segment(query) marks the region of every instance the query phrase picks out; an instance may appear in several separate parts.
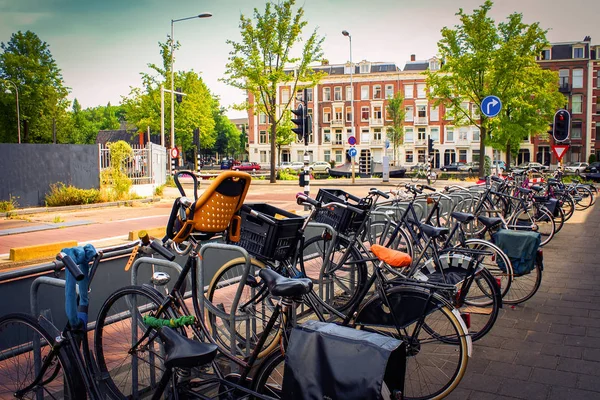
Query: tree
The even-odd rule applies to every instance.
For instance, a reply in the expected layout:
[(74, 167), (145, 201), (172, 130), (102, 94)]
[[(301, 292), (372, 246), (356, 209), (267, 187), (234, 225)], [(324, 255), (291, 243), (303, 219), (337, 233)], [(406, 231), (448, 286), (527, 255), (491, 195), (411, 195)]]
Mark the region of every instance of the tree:
[[(21, 137), (22, 143), (52, 143), (53, 122), (56, 122), (57, 134), (59, 138), (67, 137), (71, 128), (66, 111), (69, 103), (66, 99), (68, 91), (64, 84), (61, 72), (53, 58), (48, 44), (40, 39), (36, 34), (30, 31), (22, 32), (13, 33), (8, 43), (0, 42), (0, 82), (5, 79), (13, 82), (17, 85), (19, 92), (19, 98), (20, 118), (22, 122)], [(0, 121), (0, 142), (17, 142), (17, 123), (14, 97), (14, 93), (4, 94), (2, 89), (0, 93), (0, 115), (5, 116)]]
[(216, 140), (214, 143), (214, 151), (222, 155), (227, 155), (238, 156), (241, 152), (240, 143), (240, 132), (237, 128), (228, 118), (225, 114), (225, 108), (220, 108), (214, 112), (214, 116), (216, 136)]
[[(243, 15), (240, 18), (241, 42), (227, 41), (233, 47), (226, 68), (226, 77), (223, 81), (254, 96), (253, 113), (264, 112), (271, 124), (270, 134), (271, 154), (270, 182), (275, 184), (276, 150), (277, 126), (289, 108), (290, 103), (298, 89), (314, 86), (322, 76), (309, 68), (310, 64), (322, 58), (322, 43), (324, 39), (319, 38), (315, 29), (305, 42), (299, 57), (291, 57), (293, 46), (302, 40), (301, 33), (308, 23), (303, 20), (304, 10), (301, 6), (295, 13), (292, 9), (296, 0), (285, 0), (279, 3), (267, 2), (262, 16), (255, 7), (253, 15), (255, 22)], [(285, 104), (277, 105), (277, 90), (282, 83), (291, 87), (289, 99)], [(293, 74), (285, 69), (293, 65)]]
[[(452, 29), (445, 27), (441, 30), (442, 38), (438, 43), (438, 49), (443, 62), (440, 71), (427, 71), (427, 78), (430, 97), (436, 105), (446, 105), (446, 114), (453, 117), (456, 125), (472, 124), (480, 129), (480, 156), (483, 161), (486, 143), (496, 146), (517, 146), (525, 135), (538, 135), (541, 126), (546, 126), (554, 112), (560, 105), (557, 101), (563, 96), (557, 91), (557, 73), (540, 69), (534, 59), (547, 44), (546, 31), (541, 29), (538, 22), (529, 25), (522, 23), (522, 14), (516, 13), (509, 15), (506, 21), (497, 24), (488, 14), (493, 4), (491, 0), (486, 0), (484, 4), (470, 15), (459, 9), (458, 15), (462, 24)], [(471, 102), (479, 110), (484, 97), (494, 94), (503, 101), (503, 111), (492, 119), (483, 116), (477, 118), (462, 104)], [(479, 174), (483, 176), (484, 163), (480, 161)], [(521, 125), (517, 130), (514, 125), (511, 121)], [(552, 80), (555, 85), (548, 85)], [(536, 94), (532, 100), (531, 93)], [(490, 134), (495, 138), (491, 141)]]
[(401, 91), (395, 93), (394, 97), (388, 99), (387, 114), (392, 121), (392, 125), (387, 128), (387, 134), (389, 139), (393, 145), (393, 154), (394, 166), (398, 158), (397, 149), (403, 144), (404, 134), (404, 121), (406, 112), (403, 104), (404, 98)]
[(292, 130), (294, 128), (294, 124), (292, 123), (289, 109), (285, 114), (285, 115), (282, 121), (278, 124), (277, 129), (276, 137), (277, 157), (277, 165), (281, 165), (281, 151), (283, 146), (287, 146), (294, 142), (296, 135)]

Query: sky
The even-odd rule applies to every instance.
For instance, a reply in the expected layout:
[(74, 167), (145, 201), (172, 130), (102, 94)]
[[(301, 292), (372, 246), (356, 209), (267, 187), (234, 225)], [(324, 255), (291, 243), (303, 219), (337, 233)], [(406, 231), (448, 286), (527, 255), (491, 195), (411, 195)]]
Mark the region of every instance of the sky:
[[(161, 63), (158, 42), (165, 42), (170, 31), (172, 19), (184, 18), (206, 12), (212, 13), (214, 17), (176, 22), (174, 36), (181, 46), (175, 53), (175, 70), (194, 70), (200, 74), (213, 94), (219, 95), (222, 105), (227, 107), (244, 101), (246, 94), (219, 81), (223, 76), (231, 47), (226, 40), (240, 41), (239, 19), (241, 14), (251, 16), (255, 7), (263, 13), (266, 0), (0, 0), (0, 42), (7, 42), (14, 32), (31, 30), (50, 46), (50, 51), (62, 72), (66, 87), (70, 88), (70, 100), (77, 98), (84, 108), (117, 103), (130, 92), (130, 87), (141, 87), (140, 72), (150, 72), (147, 63)], [(303, 32), (306, 38), (316, 28), (319, 35), (324, 37), (324, 57), (334, 65), (349, 61), (349, 40), (340, 33), (346, 29), (352, 36), (352, 56), (354, 63), (362, 60), (395, 62), (402, 68), (413, 53), (418, 60), (436, 56), (441, 27), (454, 27), (459, 21), (455, 15), (460, 7), (469, 13), (485, 0), (299, 0), (296, 5), (304, 7), (307, 26)], [(512, 12), (521, 12), (526, 23), (539, 22), (542, 28), (549, 30), (547, 37), (550, 42), (579, 41), (589, 34), (593, 44), (600, 44), (600, 0), (496, 0), (490, 15), (498, 22), (503, 20)], [(245, 117), (245, 112), (230, 110), (226, 114), (231, 118)]]

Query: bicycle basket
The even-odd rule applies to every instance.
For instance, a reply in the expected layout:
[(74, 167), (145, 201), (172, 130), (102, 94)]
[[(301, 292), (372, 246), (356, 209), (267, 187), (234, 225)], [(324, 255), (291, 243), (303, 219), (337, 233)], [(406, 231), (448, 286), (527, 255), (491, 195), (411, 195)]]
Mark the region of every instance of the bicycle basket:
[[(319, 208), (314, 221), (327, 224), (331, 226), (340, 233), (346, 233), (355, 232), (360, 226), (366, 217), (366, 213), (359, 214), (348, 209), (335, 207), (329, 208)], [(338, 189), (320, 189), (315, 200), (325, 203), (335, 202), (344, 204), (348, 204), (357, 208), (364, 210), (370, 209), (372, 203), (372, 199), (363, 199)]]
[[(246, 249), (249, 253), (257, 257), (273, 260), (282, 260), (290, 256), (296, 247), (299, 239), (299, 230), (303, 223), (305, 218), (265, 203), (255, 203), (253, 204), (245, 204), (241, 210), (241, 227), (239, 245)], [(266, 219), (256, 217), (250, 214), (251, 209), (258, 212)]]

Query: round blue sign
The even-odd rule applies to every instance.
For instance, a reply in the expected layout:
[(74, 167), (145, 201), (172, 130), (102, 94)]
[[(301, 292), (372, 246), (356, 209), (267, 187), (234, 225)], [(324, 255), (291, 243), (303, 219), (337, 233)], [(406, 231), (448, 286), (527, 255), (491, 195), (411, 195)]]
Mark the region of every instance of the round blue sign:
[(356, 144), (356, 140), (355, 136), (350, 136), (348, 139), (348, 143), (351, 145), (355, 145)]
[(482, 101), (480, 106), (482, 114), (488, 117), (494, 117), (499, 114), (502, 108), (502, 104), (500, 100), (497, 96), (492, 95), (485, 97)]
[(356, 148), (352, 147), (353, 148), (350, 148), (348, 152), (351, 157), (356, 157), (357, 153), (357, 152)]

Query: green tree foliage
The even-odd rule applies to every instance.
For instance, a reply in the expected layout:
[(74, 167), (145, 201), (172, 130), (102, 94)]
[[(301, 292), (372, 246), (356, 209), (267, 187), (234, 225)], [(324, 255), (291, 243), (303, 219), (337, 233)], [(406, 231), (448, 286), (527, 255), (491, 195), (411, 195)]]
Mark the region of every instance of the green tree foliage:
[[(208, 148), (213, 146), (215, 142), (215, 121), (212, 114), (218, 107), (218, 103), (198, 74), (192, 71), (175, 73), (174, 87), (180, 87), (186, 95), (181, 103), (175, 103), (175, 143), (182, 147), (185, 152), (193, 147), (193, 129), (200, 128), (200, 138), (203, 148)], [(159, 43), (160, 51), (162, 58), (162, 66), (154, 64), (147, 64), (152, 73), (142, 73), (142, 88), (132, 88), (130, 94), (123, 99), (124, 112), (128, 122), (145, 131), (146, 127), (150, 127), (151, 132), (158, 133), (160, 129), (161, 101), (160, 88), (161, 84), (167, 89), (171, 87), (170, 58), (170, 37), (166, 43)], [(164, 107), (165, 123), (165, 144), (169, 146), (170, 114), (170, 93), (165, 93)], [(177, 42), (175, 48), (180, 47)]]
[(391, 126), (387, 127), (387, 135), (390, 141), (393, 145), (393, 156), (394, 164), (395, 166), (398, 159), (397, 149), (403, 144), (404, 134), (404, 121), (406, 112), (403, 104), (404, 98), (401, 91), (395, 93), (394, 98), (388, 98), (387, 115), (392, 121)]
[[(267, 2), (263, 15), (255, 7), (252, 20), (241, 14), (240, 20), (241, 42), (226, 41), (233, 47), (226, 68), (225, 83), (254, 95), (254, 113), (263, 112), (268, 115), (271, 125), (270, 139), (271, 147), (271, 159), (270, 182), (275, 184), (276, 148), (277, 126), (288, 108), (297, 90), (315, 85), (321, 75), (308, 68), (310, 64), (322, 58), (322, 46), (323, 39), (318, 36), (316, 30), (306, 39), (299, 57), (291, 56), (294, 45), (303, 40), (301, 33), (308, 23), (303, 20), (305, 10), (301, 7), (294, 11), (295, 0), (286, 0), (277, 3)], [(291, 88), (290, 100), (285, 104), (277, 104), (277, 89), (280, 84), (288, 84)], [(285, 69), (294, 66), (294, 74), (286, 72)]]
[(294, 142), (296, 138), (296, 134), (291, 130), (295, 127), (291, 120), (291, 113), (289, 110), (285, 112), (284, 117), (277, 126), (276, 138), (277, 156), (277, 165), (281, 165), (281, 151), (283, 146), (287, 146)]
[(221, 155), (225, 155), (239, 158), (241, 151), (241, 141), (240, 139), (241, 133), (237, 128), (225, 115), (225, 111), (224, 107), (214, 111), (214, 115), (216, 138), (214, 145), (213, 150)]
[[(62, 143), (70, 134), (72, 127), (71, 121), (66, 112), (69, 103), (66, 98), (68, 91), (64, 84), (61, 72), (51, 54), (49, 45), (31, 31), (19, 32), (13, 34), (8, 42), (0, 44), (0, 86), (4, 89), (11, 86), (2, 85), (2, 80), (6, 79), (15, 83), (18, 87), (21, 124), (21, 142), (26, 143), (51, 143), (53, 136), (53, 122), (56, 122), (57, 140)], [(0, 142), (17, 142), (17, 124), (14, 93), (11, 88), (11, 94), (6, 94), (0, 89)]]
[(114, 130), (119, 129), (123, 111), (123, 106), (113, 106), (109, 103), (105, 106), (101, 106), (82, 109), (78, 100), (74, 99), (71, 112), (70, 111), (73, 127), (71, 134), (67, 141), (68, 143), (81, 144), (95, 144), (97, 135), (100, 130)]
[[(427, 79), (430, 98), (434, 99), (436, 105), (444, 104), (447, 108), (446, 113), (453, 116), (456, 125), (472, 124), (480, 129), (480, 154), (484, 156), (486, 144), (505, 149), (508, 142), (511, 150), (517, 147), (525, 135), (536, 135), (544, 131), (554, 112), (564, 101), (557, 89), (557, 76), (554, 72), (541, 70), (534, 57), (547, 45), (546, 31), (540, 28), (539, 23), (528, 25), (522, 22), (522, 14), (516, 13), (510, 14), (505, 21), (497, 24), (488, 14), (493, 4), (491, 0), (486, 0), (484, 4), (470, 14), (466, 14), (461, 8), (457, 14), (462, 24), (451, 29), (446, 27), (441, 30), (442, 38), (438, 43), (438, 49), (443, 62), (440, 71), (427, 71)], [(482, 100), (488, 95), (496, 95), (504, 102), (501, 114), (491, 120), (482, 115), (479, 120), (460, 105), (464, 102), (472, 102), (479, 110)], [(484, 171), (484, 164), (480, 163), (480, 177)]]

